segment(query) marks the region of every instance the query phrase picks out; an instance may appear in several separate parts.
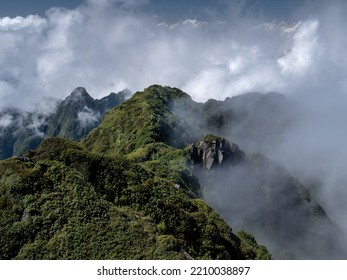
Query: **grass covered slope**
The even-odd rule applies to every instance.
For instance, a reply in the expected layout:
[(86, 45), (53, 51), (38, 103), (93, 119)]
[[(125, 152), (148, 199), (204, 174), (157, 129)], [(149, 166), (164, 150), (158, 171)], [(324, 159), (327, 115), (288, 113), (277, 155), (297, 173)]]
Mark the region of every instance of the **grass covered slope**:
[(247, 235), (242, 234), (238, 237), (233, 234), (229, 226), (204, 202), (185, 191), (190, 186), (185, 186), (182, 180), (180, 189), (170, 177), (163, 178), (123, 155), (102, 156), (88, 151), (80, 144), (67, 140), (57, 138), (44, 140), (38, 149), (28, 154), (29, 159), (15, 158), (0, 162), (0, 259), (184, 259), (188, 256), (197, 259), (224, 259), (267, 258), (271, 257), (264, 247), (258, 245)]
[(184, 127), (180, 125), (179, 119), (169, 110), (177, 100), (192, 100), (187, 94), (176, 88), (165, 87), (154, 85), (149, 87), (142, 92), (135, 93), (132, 98), (126, 101), (109, 112), (105, 116), (102, 123), (87, 136), (83, 140), (84, 145), (89, 149), (98, 153), (111, 155), (121, 153), (129, 153), (148, 144), (162, 142), (174, 147), (183, 147), (189, 142), (189, 134)]

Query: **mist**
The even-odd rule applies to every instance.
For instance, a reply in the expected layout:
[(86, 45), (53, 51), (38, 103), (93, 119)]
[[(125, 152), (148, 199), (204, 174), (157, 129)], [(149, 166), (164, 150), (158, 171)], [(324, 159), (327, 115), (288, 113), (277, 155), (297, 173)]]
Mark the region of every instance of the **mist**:
[(84, 128), (85, 127), (95, 125), (98, 123), (101, 117), (99, 113), (97, 112), (95, 112), (86, 106), (85, 106), (82, 111), (78, 112), (77, 118), (78, 120)]
[[(246, 1), (227, 1), (224, 14), (210, 13), (208, 19), (180, 18), (173, 22), (141, 10), (151, 1), (136, 1), (88, 0), (75, 9), (52, 8), (46, 12), (46, 16), (30, 15), (24, 17), (0, 18), (0, 107), (17, 106), (27, 110), (32, 108), (44, 97), (64, 98), (75, 86), (85, 86), (96, 98), (128, 88), (135, 92), (156, 83), (180, 88), (192, 96), (195, 101), (205, 102), (209, 99), (223, 100), (250, 92), (266, 93), (271, 92), (281, 93), (286, 101), (250, 104), (243, 101), (232, 103), (238, 106), (224, 108), (225, 112), (245, 106), (244, 110), (254, 113), (237, 122), (232, 122), (212, 131), (236, 143), (248, 153), (259, 152), (285, 167), (291, 175), (298, 178), (309, 190), (326, 212), (331, 221), (347, 236), (347, 177), (345, 169), (347, 165), (347, 109), (347, 38), (345, 34), (347, 3), (343, 1), (306, 1), (285, 21), (265, 17), (250, 10), (245, 12)], [(225, 206), (229, 198), (221, 186), (219, 193), (204, 196), (229, 220)], [(80, 117), (82, 122), (94, 121), (87, 109)], [(0, 120), (0, 130), (11, 121), (11, 117), (7, 115)], [(231, 225), (236, 222), (236, 228), (242, 228), (242, 223), (230, 218)], [(228, 178), (239, 182), (244, 177), (241, 169), (238, 178)], [(194, 126), (203, 126), (200, 120), (196, 120)], [(341, 243), (343, 250), (347, 253), (347, 244)], [(254, 124), (254, 129), (250, 130), (249, 123)], [(252, 200), (247, 201), (246, 206), (253, 204)]]
[[(258, 181), (252, 181), (252, 168), (241, 166), (221, 173), (213, 182), (203, 176), (199, 178), (204, 189), (203, 196), (230, 224), (235, 230), (245, 229), (251, 232), (273, 252), (275, 258), (283, 258), (283, 248), (279, 248), (281, 234), (292, 235), (293, 243), (288, 246), (290, 258), (346, 258), (347, 214), (347, 177), (345, 169), (347, 162), (346, 142), (347, 138), (346, 60), (345, 53), (347, 49), (346, 38), (343, 33), (347, 4), (342, 1), (316, 1), (306, 3), (296, 14), (298, 21), (290, 25), (282, 22), (273, 22), (257, 25), (256, 30), (260, 30), (255, 37), (255, 41), (244, 41), (247, 55), (238, 52), (239, 57), (228, 65), (234, 74), (223, 72), (219, 68), (196, 77), (196, 86), (187, 87), (187, 93), (194, 92), (194, 88), (199, 88), (200, 96), (221, 99), (234, 96), (223, 103), (211, 100), (204, 104), (205, 115), (207, 107), (214, 112), (209, 118), (209, 124), (202, 115), (194, 119), (182, 110), (177, 109), (176, 114), (193, 127), (199, 127), (200, 132), (217, 134), (239, 145), (247, 154), (260, 153), (287, 170), (289, 177), (297, 180), (298, 184), (309, 190), (313, 199), (322, 206), (329, 222), (312, 223), (297, 215), (301, 211), (290, 213), (291, 209), (281, 199), (271, 200), (259, 194), (262, 178), (255, 177)], [(270, 206), (278, 203), (277, 211), (282, 210), (281, 216), (288, 224), (283, 226), (289, 232), (278, 231), (276, 238), (266, 232), (266, 224), (257, 225), (257, 219), (268, 214), (272, 211)], [(267, 51), (259, 34), (264, 35), (262, 27), (270, 32), (264, 41), (271, 45)], [(312, 241), (319, 239), (326, 241), (326, 246), (315, 248), (319, 242)], [(255, 52), (247, 52), (251, 42), (257, 47)], [(277, 182), (276, 173), (266, 180)], [(306, 228), (306, 233), (296, 233), (297, 228)], [(253, 216), (254, 220), (246, 226), (244, 221)], [(253, 92), (249, 94), (238, 96), (238, 84), (242, 93)], [(281, 95), (266, 92), (279, 92)], [(291, 232), (290, 225), (296, 229)], [(216, 92), (221, 93), (217, 98)]]
[[(202, 185), (203, 195), (206, 200), (232, 227), (234, 231), (245, 230), (252, 233), (260, 244), (264, 244), (270, 251), (275, 259), (338, 259), (345, 258), (345, 248), (340, 248), (344, 241), (344, 236), (338, 226), (332, 224), (323, 209), (309, 199), (302, 202), (302, 198), (308, 193), (302, 192), (300, 183), (291, 177), (289, 173), (282, 167), (272, 163), (260, 157), (251, 161), (247, 159), (232, 167), (222, 167), (218, 170), (214, 170), (214, 175), (208, 175), (198, 176)], [(260, 171), (256, 172), (258, 167)], [(255, 162), (258, 166), (254, 166)]]
[[(296, 100), (277, 93), (247, 93), (224, 101), (210, 100), (204, 103), (185, 100), (183, 105), (180, 101), (174, 106), (173, 111), (187, 131), (192, 140), (197, 143), (207, 134), (217, 135), (235, 143), (246, 153), (244, 159), (233, 163), (223, 163), (208, 170), (194, 166), (192, 170), (199, 180), (203, 198), (230, 224), (234, 231), (245, 230), (251, 232), (259, 242), (267, 247), (276, 259), (346, 259), (346, 233), (344, 216), (337, 218), (336, 214), (341, 214), (342, 207), (336, 207), (336, 200), (331, 200), (331, 196), (327, 196), (323, 193), (330, 187), (323, 183), (327, 178), (336, 180), (346, 177), (342, 169), (338, 178), (336, 172), (331, 172), (331, 162), (326, 157), (327, 152), (321, 151), (327, 143), (327, 138), (321, 136), (319, 141), (312, 141), (321, 134), (320, 126), (329, 126), (331, 119), (324, 116), (319, 117), (309, 110), (307, 105)], [(329, 158), (334, 161), (337, 152)], [(340, 198), (340, 203), (344, 204), (344, 198)]]

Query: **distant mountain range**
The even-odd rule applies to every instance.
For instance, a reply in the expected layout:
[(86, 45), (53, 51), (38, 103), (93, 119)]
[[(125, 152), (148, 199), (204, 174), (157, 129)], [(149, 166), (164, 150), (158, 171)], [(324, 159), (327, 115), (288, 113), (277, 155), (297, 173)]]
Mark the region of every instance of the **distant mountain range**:
[[(342, 237), (323, 209), (314, 199), (307, 188), (284, 168), (257, 152), (281, 140), (281, 130), (295, 121), (295, 105), (281, 95), (252, 93), (220, 101), (210, 100), (204, 103), (198, 103), (180, 89), (153, 85), (125, 100), (127, 93), (123, 92), (98, 100), (92, 99), (83, 88), (76, 88), (70, 96), (58, 105), (55, 113), (49, 116), (35, 115), (37, 136), (35, 144), (40, 146), (19, 156), (0, 161), (0, 207), (2, 215), (0, 222), (0, 258), (5, 259), (266, 259), (276, 258), (323, 259), (345, 257), (338, 245)], [(21, 140), (13, 127), (4, 125), (3, 131), (12, 137), (2, 139), (4, 144)], [(11, 116), (21, 117), (8, 109), (1, 119), (1, 124), (10, 124)], [(28, 124), (25, 129), (33, 133)]]
[(106, 112), (117, 105), (123, 102), (130, 92), (126, 90), (118, 93), (113, 93), (99, 100), (91, 97), (84, 88), (78, 87), (63, 101), (56, 102), (55, 110), (49, 114), (38, 111), (30, 112), (25, 112), (16, 108), (5, 108), (0, 111), (0, 159), (5, 159), (14, 155), (19, 156), (29, 150), (37, 147), (45, 137), (64, 137), (73, 140), (79, 140), (91, 130), (98, 125)]

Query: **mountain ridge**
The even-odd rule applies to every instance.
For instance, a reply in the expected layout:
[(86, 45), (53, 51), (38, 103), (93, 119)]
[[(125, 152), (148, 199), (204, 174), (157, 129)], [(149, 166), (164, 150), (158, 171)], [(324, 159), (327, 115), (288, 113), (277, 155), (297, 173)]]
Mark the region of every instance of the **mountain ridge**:
[[(90, 246), (92, 253), (97, 249), (82, 238), (83, 227), (87, 227), (96, 243), (103, 248), (117, 235), (127, 232), (132, 241), (118, 244), (119, 250), (115, 253), (102, 249), (106, 256), (116, 258), (183, 258), (187, 255), (199, 259), (222, 259), (235, 258), (268, 259), (272, 256), (264, 246), (258, 244), (247, 231), (251, 232), (270, 248), (275, 258), (333, 258), (341, 255), (337, 247), (339, 240), (338, 235), (325, 212), (313, 198), (305, 187), (282, 167), (261, 155), (242, 151), (228, 136), (228, 129), (236, 130), (229, 123), (241, 122), (243, 128), (262, 123), (253, 119), (251, 112), (260, 103), (274, 105), (272, 95), (256, 95), (256, 101), (251, 95), (245, 96), (255, 102), (239, 114), (230, 108), (231, 98), (224, 101), (209, 100), (205, 103), (197, 103), (187, 94), (176, 88), (153, 85), (135, 94), (129, 99), (106, 113), (101, 123), (77, 143), (63, 138), (46, 138), (37, 149), (26, 153), (25, 158), (15, 158), (0, 162), (0, 179), (1, 204), (6, 214), (2, 217), (7, 221), (1, 231), (11, 246), (2, 256), (6, 258), (45, 258), (51, 254), (52, 258), (77, 258), (83, 246)], [(85, 213), (115, 233), (107, 234), (100, 228), (108, 237), (103, 242), (89, 223)], [(77, 235), (76, 251), (70, 252), (63, 244), (68, 244), (73, 231)], [(204, 160), (191, 163), (191, 149), (201, 149)], [(48, 210), (57, 202), (48, 194), (52, 191), (62, 201), (55, 215)], [(10, 243), (11, 232), (18, 231), (20, 240), (24, 229), (28, 231), (22, 243), (18, 239)], [(142, 255), (137, 245), (142, 237), (149, 241)], [(66, 205), (77, 205), (74, 213), (62, 214)], [(86, 192), (78, 204), (74, 194), (85, 188)], [(137, 217), (138, 233), (132, 226), (133, 218), (124, 218), (124, 212), (126, 217)], [(274, 127), (288, 122), (290, 115), (285, 115)], [(95, 213), (91, 210), (98, 205), (106, 205), (101, 212)], [(235, 224), (240, 232), (234, 233), (230, 226)], [(250, 138), (256, 138), (260, 128), (254, 133), (250, 132)], [(51, 252), (57, 246), (63, 250), (55, 254)], [(45, 248), (46, 253), (38, 253), (39, 246)], [(129, 247), (129, 254), (125, 254), (123, 245)], [(7, 255), (16, 248), (16, 255)], [(229, 161), (227, 156), (237, 151)], [(27, 227), (33, 227), (38, 231), (30, 231)], [(84, 258), (93, 258), (85, 252)], [(81, 88), (74, 94), (81, 95)], [(53, 214), (54, 220), (46, 219)], [(267, 115), (260, 118), (266, 121)], [(42, 227), (46, 223), (48, 228)]]
[[(205, 170), (194, 167), (193, 173), (199, 180), (203, 197), (225, 218), (231, 213), (239, 213), (230, 218), (231, 226), (237, 218), (243, 226), (251, 232), (256, 232), (263, 242), (270, 244), (267, 236), (276, 236), (276, 232), (281, 234), (274, 238), (276, 245), (270, 247), (278, 258), (325, 258), (328, 248), (337, 255), (341, 256), (338, 246), (334, 245), (337, 233), (321, 206), (313, 200), (308, 191), (301, 183), (290, 175), (288, 171), (261, 155), (247, 153), (244, 157), (237, 159), (230, 167), (226, 165), (220, 169), (212, 169), (212, 173)], [(136, 93), (133, 98), (125, 102), (111, 111), (106, 115), (102, 124), (96, 128), (86, 137), (82, 139), (82, 144), (86, 146), (88, 150), (100, 154), (115, 154), (120, 153), (139, 161), (141, 165), (151, 172), (163, 174), (175, 172), (164, 164), (160, 165), (160, 159), (166, 158), (169, 166), (180, 166), (181, 170), (185, 170), (185, 163), (170, 158), (167, 146), (185, 150), (187, 156), (190, 143), (198, 141), (208, 131), (216, 132), (232, 118), (236, 118), (234, 113), (227, 110), (230, 100), (222, 101), (210, 100), (202, 104), (196, 103), (186, 94), (178, 89), (154, 85), (141, 92)], [(238, 203), (230, 204), (239, 206), (231, 208), (228, 198), (224, 203), (220, 200), (218, 192), (222, 192), (227, 197), (240, 197), (251, 204), (252, 197), (258, 197), (258, 205), (248, 209)], [(271, 94), (265, 97), (256, 93), (245, 96), (255, 102), (251, 107), (264, 102), (271, 105), (282, 99), (281, 95)], [(200, 112), (196, 120), (186, 117), (192, 112)], [(284, 119), (273, 125), (280, 126), (288, 121)], [(184, 104), (186, 111), (181, 110), (177, 114), (177, 108)], [(321, 250), (315, 250), (314, 244), (320, 242)], [(299, 240), (308, 245), (302, 247)], [(216, 140), (222, 138), (209, 136)], [(293, 241), (293, 234), (297, 236)], [(219, 178), (225, 178), (222, 182)]]
[[(6, 220), (5, 227), (0, 227), (4, 243), (0, 252), (2, 258), (36, 259), (45, 258), (87, 258), (100, 257), (100, 253), (107, 258), (185, 259), (187, 255), (195, 259), (243, 259), (248, 258), (270, 259), (271, 255), (264, 246), (258, 245), (252, 236), (245, 232), (234, 234), (229, 226), (203, 201), (199, 197), (199, 184), (186, 165), (185, 151), (157, 140), (168, 140), (167, 136), (161, 137), (157, 128), (172, 120), (169, 116), (163, 117), (155, 104), (148, 104), (152, 112), (147, 120), (154, 121), (143, 128), (150, 131), (143, 142), (139, 133), (134, 130), (134, 149), (129, 149), (122, 152), (112, 149), (107, 153), (100, 154), (89, 147), (85, 147), (85, 141), (78, 143), (62, 138), (46, 138), (37, 149), (27, 153), (25, 158), (14, 158), (0, 162), (1, 179), (0, 184), (2, 208)], [(102, 123), (109, 122), (109, 116), (133, 102), (129, 101), (120, 108), (107, 113)], [(90, 235), (86, 241), (81, 233), (86, 230)], [(158, 102), (163, 106), (170, 99), (164, 99)], [(106, 233), (98, 224), (111, 231)], [(113, 131), (109, 131), (111, 139), (115, 136)], [(125, 240), (123, 234), (127, 235), (130, 243)], [(112, 251), (104, 248), (119, 248)], [(107, 238), (101, 238), (98, 231)], [(145, 240), (147, 245), (139, 246)], [(95, 224), (92, 228), (91, 219)], [(179, 97), (182, 92), (176, 92)], [(89, 248), (90, 254), (84, 248)], [(56, 211), (51, 212), (52, 206)], [(118, 123), (113, 122), (116, 128)]]

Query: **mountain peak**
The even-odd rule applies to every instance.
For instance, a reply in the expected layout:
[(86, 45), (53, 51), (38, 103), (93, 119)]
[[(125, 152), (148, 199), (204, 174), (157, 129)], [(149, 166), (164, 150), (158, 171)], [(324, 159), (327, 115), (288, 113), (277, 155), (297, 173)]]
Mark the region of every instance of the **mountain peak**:
[(53, 137), (64, 137), (75, 140), (78, 140), (96, 126), (98, 125), (103, 115), (110, 109), (124, 101), (123, 97), (116, 94), (112, 97), (108, 96), (100, 100), (92, 98), (84, 87), (77, 87), (72, 92), (58, 107), (50, 122), (46, 136)]
[(83, 140), (86, 146), (95, 152), (112, 154), (121, 152), (128, 153), (136, 149), (152, 143), (161, 142), (174, 147), (183, 147), (190, 142), (190, 135), (181, 125), (180, 121), (176, 115), (171, 111), (176, 102), (185, 102), (190, 96), (179, 89), (175, 88), (152, 85), (141, 92), (137, 92), (129, 99), (109, 112), (105, 117), (101, 125), (94, 130)]
[(65, 102), (79, 102), (82, 100), (86, 100), (91, 99), (89, 100), (94, 100), (89, 94), (85, 88), (83, 87), (76, 87), (71, 93), (64, 101)]
[(71, 95), (77, 95), (84, 94), (88, 94), (85, 88), (83, 87), (77, 87), (72, 91)]

